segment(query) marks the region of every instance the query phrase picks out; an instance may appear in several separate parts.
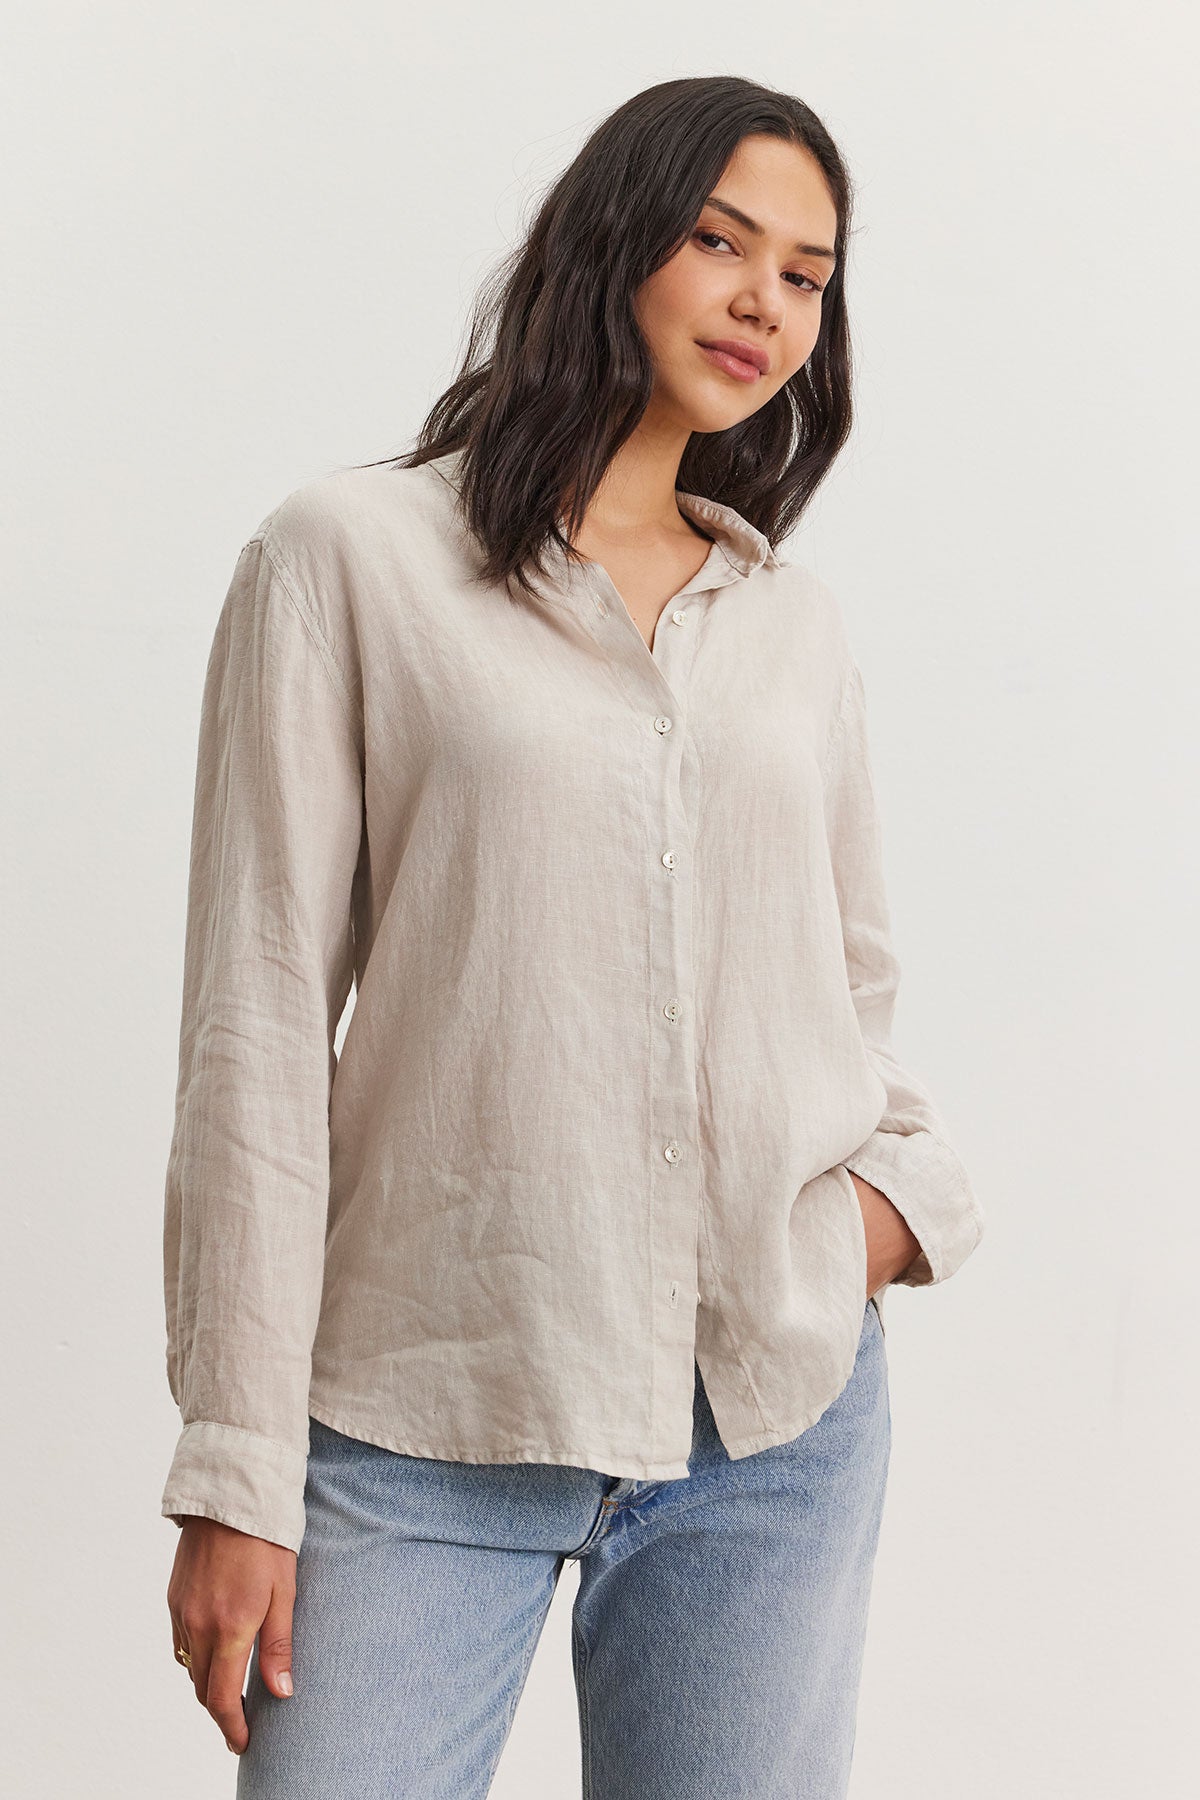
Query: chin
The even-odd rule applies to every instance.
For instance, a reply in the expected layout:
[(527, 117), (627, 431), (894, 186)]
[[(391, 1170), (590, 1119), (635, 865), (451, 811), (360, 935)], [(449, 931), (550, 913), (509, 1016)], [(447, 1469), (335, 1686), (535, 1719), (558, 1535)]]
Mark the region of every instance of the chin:
[(712, 434), (731, 429), (750, 417), (755, 409), (737, 411), (711, 404), (694, 406), (682, 409), (688, 427), (693, 433)]
[(688, 431), (705, 434), (723, 431), (737, 425), (756, 409), (743, 405), (739, 408), (735, 403), (737, 397), (714, 392), (706, 387), (694, 387), (691, 383), (667, 390), (663, 397), (669, 410), (679, 419)]

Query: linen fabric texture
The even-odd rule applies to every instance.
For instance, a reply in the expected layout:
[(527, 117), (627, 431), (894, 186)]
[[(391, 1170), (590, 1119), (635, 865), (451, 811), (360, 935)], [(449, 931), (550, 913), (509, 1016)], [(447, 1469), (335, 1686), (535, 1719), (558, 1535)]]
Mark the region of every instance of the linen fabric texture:
[[(891, 941), (862, 679), (835, 596), (729, 506), (680, 491), (678, 508), (712, 543), (702, 569), (665, 606), (649, 647), (605, 570), (553, 547), (533, 600), (477, 578), (478, 544), (459, 516), (459, 451), (410, 469), (374, 465), (311, 478), (284, 497), (241, 549), (216, 626), (202, 693), (188, 884), (178, 1078), (162, 1220), (168, 1381), (182, 1420), (160, 1507), (167, 1518), (201, 1514), (297, 1551), (302, 1540), (309, 1418), (388, 1450), (471, 1463), (560, 1463), (642, 1481), (687, 1475), (696, 1360), (722, 1443), (732, 1460), (797, 1437), (837, 1398), (855, 1367), (867, 1290), (866, 1237), (851, 1169), (893, 1201), (921, 1245), (901, 1284), (929, 1286), (952, 1276), (982, 1237), (984, 1214), (928, 1090), (891, 1044), (900, 968)], [(334, 1041), (354, 988), (340, 1056)]]

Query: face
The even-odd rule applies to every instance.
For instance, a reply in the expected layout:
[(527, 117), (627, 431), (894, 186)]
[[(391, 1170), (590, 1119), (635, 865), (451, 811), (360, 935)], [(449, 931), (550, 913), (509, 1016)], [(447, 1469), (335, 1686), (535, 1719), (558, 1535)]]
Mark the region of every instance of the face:
[[(816, 342), (821, 322), (822, 290), (832, 273), (837, 216), (818, 164), (806, 149), (768, 136), (755, 135), (742, 140), (704, 206), (688, 242), (637, 291), (634, 311), (656, 367), (654, 393), (646, 423), (687, 433), (724, 431), (757, 411), (805, 364)], [(731, 346), (731, 354), (702, 348), (721, 341)], [(757, 356), (762, 368), (742, 359)]]

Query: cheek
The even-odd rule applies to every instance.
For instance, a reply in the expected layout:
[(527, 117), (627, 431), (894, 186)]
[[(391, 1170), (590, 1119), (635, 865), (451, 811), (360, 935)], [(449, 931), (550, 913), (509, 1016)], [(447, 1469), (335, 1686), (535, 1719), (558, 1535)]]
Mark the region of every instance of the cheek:
[(661, 321), (664, 336), (672, 332), (690, 338), (702, 329), (702, 321), (711, 322), (714, 312), (723, 313), (733, 296), (736, 276), (729, 261), (698, 254), (693, 247), (686, 245), (644, 282), (639, 292), (649, 319)]
[(789, 379), (807, 362), (814, 348), (820, 332), (821, 316), (819, 309), (815, 308), (791, 323), (784, 349), (784, 366), (788, 373), (784, 379)]
[(676, 268), (669, 264), (646, 283), (640, 293), (637, 315), (644, 334), (649, 338), (665, 345), (684, 328), (687, 315), (694, 303), (694, 296)]

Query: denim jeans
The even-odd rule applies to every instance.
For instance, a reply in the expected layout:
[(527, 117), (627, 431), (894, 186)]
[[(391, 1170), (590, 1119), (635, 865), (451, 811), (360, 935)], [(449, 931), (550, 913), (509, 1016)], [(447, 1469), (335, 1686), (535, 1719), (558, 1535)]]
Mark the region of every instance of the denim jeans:
[(697, 1365), (688, 1478), (643, 1481), (560, 1464), (471, 1464), (411, 1456), (359, 1441), (312, 1419), (306, 1491), (307, 1526), (298, 1557), (293, 1632), (294, 1695), (283, 1700), (265, 1689), (253, 1651), (245, 1700), (251, 1743), (239, 1759), (238, 1800), (477, 1800), (488, 1794), (561, 1570), (568, 1558), (579, 1565), (572, 1638), (583, 1769), (553, 1771), (545, 1794), (613, 1800), (842, 1800), (848, 1786), (873, 1563), (882, 1514), (891, 1436), (885, 1343), (878, 1310), (867, 1301), (853, 1375), (826, 1412), (796, 1439), (731, 1462), (718, 1437)]

